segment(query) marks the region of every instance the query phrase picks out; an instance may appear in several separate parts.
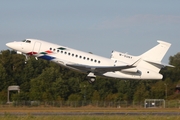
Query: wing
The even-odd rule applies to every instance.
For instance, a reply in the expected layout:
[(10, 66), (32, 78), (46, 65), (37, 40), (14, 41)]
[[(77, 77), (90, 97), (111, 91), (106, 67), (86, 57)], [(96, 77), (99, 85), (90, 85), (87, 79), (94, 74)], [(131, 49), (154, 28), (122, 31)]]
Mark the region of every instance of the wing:
[(97, 72), (102, 73), (108, 72), (119, 71), (123, 69), (133, 68), (137, 66), (128, 65), (118, 66), (90, 66), (79, 64), (65, 64), (69, 67), (71, 67), (82, 71), (91, 72), (89, 71), (93, 72)]

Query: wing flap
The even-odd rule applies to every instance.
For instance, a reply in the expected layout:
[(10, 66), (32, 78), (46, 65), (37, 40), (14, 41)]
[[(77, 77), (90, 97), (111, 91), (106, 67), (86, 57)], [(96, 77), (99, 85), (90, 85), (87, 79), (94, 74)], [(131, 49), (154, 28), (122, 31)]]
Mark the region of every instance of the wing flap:
[(123, 69), (134, 68), (135, 66), (128, 65), (118, 66), (90, 66), (79, 64), (66, 64), (67, 66), (81, 70), (87, 71), (88, 73), (88, 71), (95, 72), (110, 72), (111, 70), (111, 72), (115, 71), (119, 71)]

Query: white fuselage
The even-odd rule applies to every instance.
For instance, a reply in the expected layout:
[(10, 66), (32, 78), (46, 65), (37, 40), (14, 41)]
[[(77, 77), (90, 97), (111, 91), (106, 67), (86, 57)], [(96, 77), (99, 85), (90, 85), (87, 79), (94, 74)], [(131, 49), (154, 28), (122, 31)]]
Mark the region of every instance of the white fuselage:
[[(63, 46), (40, 40), (32, 39), (27, 39), (24, 41), (7, 43), (6, 45), (11, 48), (15, 50), (23, 53), (28, 55), (32, 55), (38, 58), (40, 58), (52, 61), (56, 63), (67, 67), (73, 69), (78, 70), (82, 72), (88, 73), (89, 72), (93, 72), (97, 75), (105, 76), (109, 77), (127, 79), (162, 79), (162, 75), (157, 72), (152, 70), (151, 68), (153, 68), (151, 64), (145, 62), (145, 63), (146, 64), (143, 63), (144, 61), (139, 58), (141, 57), (137, 56), (126, 55), (116, 52), (112, 52), (112, 56), (111, 58), (107, 58), (96, 55), (90, 53), (77, 50)], [(83, 69), (78, 69), (77, 67), (67, 66), (67, 64), (70, 65), (78, 65), (85, 66), (84, 69), (87, 66), (92, 66), (92, 68), (101, 67), (106, 67), (104, 68), (112, 67), (130, 65), (134, 64), (138, 64), (141, 62), (140, 66), (137, 65), (132, 68), (124, 69), (113, 71), (114, 70), (104, 71), (90, 71)], [(150, 65), (150, 68), (145, 67)]]

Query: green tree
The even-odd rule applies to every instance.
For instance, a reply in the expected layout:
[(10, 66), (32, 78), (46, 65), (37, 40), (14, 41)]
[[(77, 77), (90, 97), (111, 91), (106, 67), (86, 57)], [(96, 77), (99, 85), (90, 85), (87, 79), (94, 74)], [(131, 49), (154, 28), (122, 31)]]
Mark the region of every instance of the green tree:
[(118, 101), (118, 96), (119, 98), (118, 93), (114, 94), (110, 93), (112, 94), (108, 94), (105, 99), (105, 101), (110, 101), (108, 102), (113, 101), (115, 102)]
[(151, 87), (151, 92), (150, 90), (151, 96), (150, 94), (151, 99), (160, 99), (165, 98), (165, 86), (163, 81), (159, 81), (157, 82), (152, 86)]
[(0, 91), (7, 88), (6, 82), (7, 78), (8, 74), (7, 76), (6, 70), (2, 64), (0, 62)]
[(139, 101), (139, 102), (143, 101), (149, 97), (149, 92), (146, 88), (146, 86), (142, 81), (139, 86), (138, 84), (138, 86), (134, 94), (134, 99), (135, 101)]
[(72, 94), (68, 97), (68, 101), (82, 101), (82, 96), (78, 94)]
[(174, 82), (178, 82), (180, 79), (180, 74), (179, 76), (180, 70), (180, 52), (175, 55), (173, 56), (170, 56), (169, 60), (169, 64), (174, 65), (172, 66), (176, 66), (174, 68), (170, 67), (166, 67), (165, 69), (161, 71), (164, 76), (164, 80), (168, 78), (169, 79)]
[(1, 92), (0, 90), (0, 102), (5, 101), (6, 103), (7, 99), (7, 91), (6, 90), (2, 90)]
[(98, 91), (96, 89), (93, 93), (91, 100), (94, 101), (100, 101), (100, 96)]
[(63, 100), (67, 100), (69, 95), (71, 94), (71, 92), (67, 81), (62, 79), (60, 76), (53, 84), (54, 93), (53, 94), (55, 95), (55, 99), (58, 99), (58, 97), (62, 98)]

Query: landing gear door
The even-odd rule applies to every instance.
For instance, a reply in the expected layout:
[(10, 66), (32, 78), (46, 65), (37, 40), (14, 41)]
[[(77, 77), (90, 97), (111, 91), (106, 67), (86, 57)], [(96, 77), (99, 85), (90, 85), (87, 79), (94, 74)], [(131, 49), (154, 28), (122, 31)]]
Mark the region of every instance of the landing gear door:
[(33, 50), (34, 53), (39, 53), (41, 47), (41, 43), (39, 42), (35, 42)]

